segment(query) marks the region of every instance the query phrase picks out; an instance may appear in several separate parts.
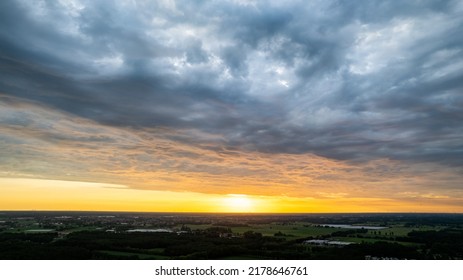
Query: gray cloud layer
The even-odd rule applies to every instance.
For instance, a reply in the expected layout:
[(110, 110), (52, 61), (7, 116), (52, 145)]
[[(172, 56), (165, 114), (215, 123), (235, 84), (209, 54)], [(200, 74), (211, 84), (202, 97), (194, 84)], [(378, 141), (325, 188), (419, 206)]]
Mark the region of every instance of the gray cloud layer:
[[(184, 1), (147, 1), (18, 1), (0, 2), (0, 91), (4, 94), (36, 102), (44, 106), (113, 127), (127, 127), (148, 131), (155, 128), (165, 128), (192, 131), (218, 136), (210, 149), (228, 148), (269, 153), (312, 153), (333, 159), (359, 161), (386, 159), (434, 163), (461, 168), (463, 164), (463, 39), (463, 7), (461, 1), (322, 1), (249, 1)], [(193, 135), (173, 140), (196, 145), (204, 144)]]

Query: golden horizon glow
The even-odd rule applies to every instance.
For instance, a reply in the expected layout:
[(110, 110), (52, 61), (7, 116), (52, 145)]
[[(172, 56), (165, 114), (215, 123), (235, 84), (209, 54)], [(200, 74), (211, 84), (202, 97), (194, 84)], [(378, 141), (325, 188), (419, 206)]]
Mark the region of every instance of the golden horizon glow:
[(41, 210), (70, 211), (116, 211), (139, 212), (188, 212), (221, 213), (345, 213), (368, 212), (444, 212), (459, 213), (463, 212), (463, 204), (456, 200), (453, 208), (443, 204), (439, 205), (439, 198), (430, 198), (414, 201), (404, 201), (380, 198), (357, 197), (337, 197), (321, 199), (310, 197), (262, 196), (239, 194), (210, 194), (190, 192), (157, 191), (132, 189), (122, 185), (68, 181), (14, 178), (0, 178), (0, 210)]
[(227, 212), (254, 212), (256, 208), (255, 207), (255, 201), (251, 198), (246, 195), (240, 194), (229, 194), (223, 199), (224, 201), (224, 206), (225, 204), (224, 210)]

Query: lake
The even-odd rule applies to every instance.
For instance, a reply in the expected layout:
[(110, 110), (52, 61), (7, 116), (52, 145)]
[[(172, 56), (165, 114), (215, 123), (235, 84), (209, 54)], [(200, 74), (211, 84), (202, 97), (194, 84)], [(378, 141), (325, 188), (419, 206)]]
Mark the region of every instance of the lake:
[(353, 225), (341, 224), (322, 224), (319, 226), (328, 227), (338, 228), (349, 229), (360, 229), (377, 230), (385, 229), (388, 227), (372, 226)]

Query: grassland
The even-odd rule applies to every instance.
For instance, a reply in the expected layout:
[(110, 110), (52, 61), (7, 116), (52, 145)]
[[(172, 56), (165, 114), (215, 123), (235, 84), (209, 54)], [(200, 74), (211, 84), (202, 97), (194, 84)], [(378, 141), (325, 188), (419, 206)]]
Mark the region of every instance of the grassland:
[[(231, 226), (230, 229), (235, 234), (242, 234), (248, 231), (251, 231), (260, 233), (264, 236), (273, 236), (278, 235), (284, 237), (288, 240), (291, 240), (303, 238), (313, 238), (328, 235), (343, 230), (343, 229), (331, 227), (324, 227), (316, 224), (297, 222), (293, 223), (283, 223), (255, 224), (250, 224), (247, 226)], [(365, 238), (352, 238), (348, 241), (355, 242), (374, 242), (375, 239), (383, 239), (388, 236), (393, 237), (404, 236), (413, 231), (418, 231), (439, 230), (445, 227), (422, 226), (410, 227), (406, 227), (401, 224), (396, 224), (380, 230), (369, 230), (365, 233), (360, 235)], [(203, 230), (216, 226), (213, 224), (187, 224), (186, 226), (193, 230)], [(338, 240), (348, 240), (345, 237)]]

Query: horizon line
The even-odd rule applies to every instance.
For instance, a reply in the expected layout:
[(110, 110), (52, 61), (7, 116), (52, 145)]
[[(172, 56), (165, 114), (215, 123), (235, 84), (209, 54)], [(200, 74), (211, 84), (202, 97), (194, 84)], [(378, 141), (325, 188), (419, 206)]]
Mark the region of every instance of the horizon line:
[(183, 212), (179, 211), (175, 212), (157, 211), (134, 211), (112, 210), (46, 210), (39, 210), (29, 209), (27, 210), (0, 210), (0, 214), (3, 212), (60, 212), (83, 213), (125, 213), (160, 214), (209, 214), (242, 215), (322, 215), (320, 214), (327, 215), (354, 214), (446, 214), (463, 215), (463, 212)]

